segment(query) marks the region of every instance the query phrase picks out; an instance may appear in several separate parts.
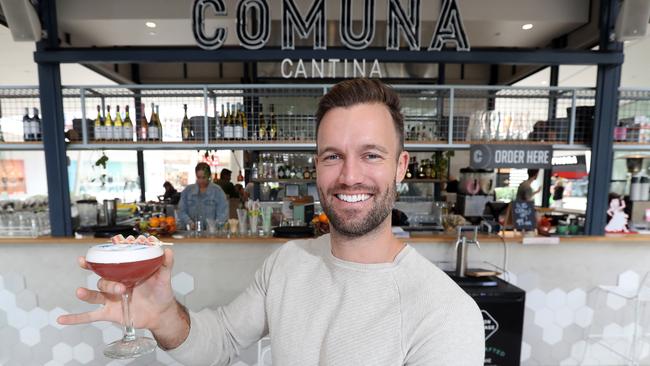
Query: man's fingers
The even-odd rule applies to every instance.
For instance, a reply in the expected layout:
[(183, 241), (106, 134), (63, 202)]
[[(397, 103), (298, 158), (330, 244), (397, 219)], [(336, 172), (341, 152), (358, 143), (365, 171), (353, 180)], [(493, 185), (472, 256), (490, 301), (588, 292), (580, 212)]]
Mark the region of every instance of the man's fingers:
[(77, 259), (80, 267), (84, 269), (90, 270), (90, 268), (87, 263), (85, 259), (85, 257), (81, 256)]
[(97, 285), (98, 289), (102, 292), (109, 293), (107, 294), (121, 295), (125, 292), (126, 288), (123, 284), (116, 282), (106, 280), (102, 278), (98, 281)]
[(164, 251), (164, 259), (163, 266), (171, 268), (173, 265), (173, 252), (171, 249), (167, 248), (165, 248)]
[(57, 318), (57, 322), (62, 325), (68, 325), (83, 324), (97, 321), (106, 320), (110, 319), (102, 319), (100, 315), (100, 310), (94, 310), (96, 311), (84, 312), (86, 313), (72, 314), (62, 315)]
[(81, 300), (91, 304), (97, 304), (104, 305), (106, 302), (106, 297), (101, 292), (95, 291), (80, 287), (76, 291), (76, 296)]

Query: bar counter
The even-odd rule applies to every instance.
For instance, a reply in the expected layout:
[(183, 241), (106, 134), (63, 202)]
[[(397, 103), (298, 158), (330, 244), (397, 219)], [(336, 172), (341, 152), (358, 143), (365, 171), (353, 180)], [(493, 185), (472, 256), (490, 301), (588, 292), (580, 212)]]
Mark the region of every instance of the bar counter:
[[(588, 294), (600, 285), (633, 286), (643, 279), (650, 267), (649, 238), (641, 235), (609, 235), (601, 237), (562, 237), (559, 245), (521, 245), (521, 238), (510, 235), (504, 241), (494, 236), (480, 236), (481, 249), (469, 246), (469, 267), (491, 269), (506, 268), (503, 278), (526, 291), (526, 306), (522, 352), (522, 364), (577, 364), (586, 331), (594, 319), (607, 320), (625, 330), (629, 329), (630, 318), (620, 318), (621, 312), (631, 312), (631, 302), (618, 298), (604, 302)], [(77, 267), (76, 258), (85, 254), (88, 247), (107, 239), (40, 238), (35, 239), (0, 239), (0, 340), (0, 364), (4, 363), (4, 357), (18, 352), (30, 361), (23, 364), (43, 364), (52, 359), (53, 347), (60, 344), (67, 349), (77, 347), (92, 351), (91, 365), (103, 365), (109, 362), (101, 353), (104, 344), (120, 337), (120, 328), (107, 324), (61, 327), (53, 321), (59, 313), (86, 311), (95, 307), (81, 303), (73, 295), (78, 286), (95, 287), (98, 276)], [(175, 262), (172, 284), (179, 300), (195, 311), (228, 303), (249, 284), (255, 271), (271, 253), (288, 239), (264, 238), (208, 238), (204, 239), (173, 239)], [(453, 269), (455, 262), (455, 235), (417, 235), (405, 240), (423, 255), (443, 269)], [(171, 360), (161, 351), (130, 363), (131, 365), (170, 364)], [(255, 364), (255, 350), (249, 349), (242, 356), (244, 364)], [(625, 364), (612, 359), (609, 364)]]

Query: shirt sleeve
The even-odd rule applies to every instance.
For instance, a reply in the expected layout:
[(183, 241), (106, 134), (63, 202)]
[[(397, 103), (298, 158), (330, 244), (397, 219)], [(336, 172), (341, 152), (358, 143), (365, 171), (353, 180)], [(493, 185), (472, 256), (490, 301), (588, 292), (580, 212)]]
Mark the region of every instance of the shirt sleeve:
[(418, 332), (420, 340), (407, 355), (406, 366), (444, 366), (448, 365), (463, 366), (480, 366), (484, 365), (485, 349), (484, 324), (482, 315), (476, 303), (468, 296), (464, 296), (461, 300), (446, 305), (444, 311), (447, 315), (444, 322), (423, 321)]
[(228, 219), (229, 211), (229, 202), (225, 194), (222, 189), (218, 187), (216, 200), (217, 202), (217, 207), (216, 218), (217, 222), (221, 224), (225, 223)]
[(183, 365), (205, 365), (222, 366), (229, 365), (239, 353), (243, 349), (251, 345), (268, 334), (268, 327), (265, 302), (269, 279), (271, 275), (272, 269), (282, 248), (273, 253), (256, 273), (253, 281), (246, 290), (228, 305), (214, 309), (205, 309), (199, 312), (190, 312), (190, 331), (188, 337), (179, 347), (168, 351), (169, 355)]
[(189, 187), (186, 187), (181, 193), (178, 210), (177, 212), (179, 221), (179, 228), (184, 229), (187, 224), (191, 222), (191, 220), (187, 212), (188, 209), (187, 198)]

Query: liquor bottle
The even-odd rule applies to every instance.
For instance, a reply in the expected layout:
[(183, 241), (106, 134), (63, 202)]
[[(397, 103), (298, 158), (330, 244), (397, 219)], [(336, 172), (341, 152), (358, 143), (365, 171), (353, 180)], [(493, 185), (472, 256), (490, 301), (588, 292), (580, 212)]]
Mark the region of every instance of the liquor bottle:
[(31, 120), (29, 116), (29, 108), (25, 108), (25, 113), (23, 117), (23, 137), (24, 141), (31, 141)]
[(107, 105), (107, 114), (105, 120), (104, 127), (105, 125), (105, 132), (104, 130), (106, 140), (111, 141), (111, 140), (115, 140), (115, 130), (114, 126), (110, 112), (110, 105)]
[(41, 141), (42, 139), (42, 125), (41, 121), (39, 117), (39, 111), (37, 108), (33, 108), (32, 127), (32, 131), (33, 137), (35, 141)]
[(234, 138), (237, 140), (242, 140), (243, 138), (243, 122), (242, 117), (240, 111), (239, 112), (240, 108), (239, 102), (236, 106), (233, 106), (233, 114), (235, 122), (234, 131)]
[(278, 128), (276, 118), (274, 112), (274, 106), (275, 105), (271, 104), (271, 115), (270, 119), (271, 119), (270, 123), (271, 123), (270, 129), (266, 128), (269, 132), (269, 140), (277, 140), (278, 138)]
[(156, 119), (155, 123), (157, 128), (157, 135), (158, 141), (162, 141), (163, 133), (163, 128), (160, 117), (159, 112), (159, 105), (156, 105), (155, 108), (156, 114)]
[(95, 141), (99, 141), (103, 140), (103, 130), (101, 113), (101, 109), (100, 105), (97, 105), (97, 116), (95, 120), (94, 121), (94, 139)]
[(256, 180), (254, 179), (258, 179), (259, 175), (258, 166), (256, 162), (253, 162), (251, 169), (251, 179)]
[(183, 141), (187, 141), (190, 139), (191, 135), (191, 125), (189, 119), (187, 115), (187, 104), (183, 104), (184, 111), (184, 115), (181, 126), (182, 139)]
[(116, 107), (116, 115), (115, 119), (113, 123), (113, 139), (117, 141), (122, 141), (124, 138), (124, 132), (123, 123), (120, 112), (120, 108), (118, 104)]
[(226, 119), (224, 127), (224, 139), (227, 140), (232, 140), (234, 136), (234, 129), (231, 112), (230, 111), (230, 103), (227, 103), (226, 111), (227, 111)]
[(287, 175), (285, 169), (283, 165), (279, 165), (277, 169), (277, 178), (280, 179), (284, 179), (289, 177)]
[(415, 157), (410, 157), (410, 162), (409, 162), (406, 174), (406, 179), (412, 179), (413, 177), (413, 173), (414, 163)]
[(148, 139), (152, 141), (156, 141), (158, 140), (158, 136), (157, 125), (155, 122), (156, 116), (155, 111), (155, 107), (154, 103), (151, 103), (151, 114), (148, 125)]
[(216, 104), (215, 102), (214, 108), (215, 120), (215, 124), (214, 129), (215, 127), (214, 134), (214, 138), (219, 141), (222, 137), (222, 129), (221, 125), (223, 121), (223, 112), (220, 118), (216, 108)]
[(130, 118), (129, 111), (129, 105), (125, 106), (125, 118), (123, 124), (123, 139), (127, 141), (133, 141), (133, 124)]
[(312, 165), (310, 172), (310, 175), (311, 179), (315, 180), (317, 179), (317, 175), (315, 165)]
[(266, 140), (267, 134), (266, 126), (266, 122), (264, 118), (263, 112), (259, 112), (259, 118), (258, 135), (258, 139), (261, 140)]
[(242, 132), (244, 141), (249, 139), (248, 130), (248, 123), (246, 114), (244, 110), (243, 104), (240, 105), (240, 110), (242, 125)]
[(146, 118), (145, 112), (145, 108), (144, 104), (141, 104), (141, 114), (138, 131), (138, 137), (140, 141), (147, 141), (149, 136), (148, 131), (148, 122)]
[(296, 179), (297, 177), (297, 171), (295, 165), (295, 157), (292, 155), (290, 155), (289, 164), (290, 168), (289, 169), (289, 179)]

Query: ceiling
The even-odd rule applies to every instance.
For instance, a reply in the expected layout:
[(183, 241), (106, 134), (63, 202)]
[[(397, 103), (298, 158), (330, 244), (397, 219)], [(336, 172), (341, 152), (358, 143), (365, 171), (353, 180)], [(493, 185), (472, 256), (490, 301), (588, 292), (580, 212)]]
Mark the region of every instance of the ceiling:
[[(191, 13), (191, 2), (186, 0), (58, 0), (57, 5), (59, 27), (62, 34), (68, 33), (71, 46), (166, 46), (197, 45), (192, 36)], [(463, 0), (458, 2), (463, 21), (472, 47), (544, 47), (554, 39), (570, 32), (590, 22), (590, 0)], [(421, 4), (422, 34), (421, 41), (424, 46), (430, 42), (441, 5), (441, 0), (422, 0)], [(228, 27), (227, 45), (239, 45), (235, 30), (236, 21), (235, 17), (237, 0), (225, 0), (227, 16), (218, 18), (212, 17), (206, 21), (206, 30), (218, 25)], [(328, 25), (328, 46), (338, 46), (338, 21), (341, 2), (328, 0), (326, 6)], [(375, 46), (385, 45), (387, 6), (389, 0), (375, 0), (376, 23)], [(270, 8), (272, 23), (270, 45), (278, 45), (281, 35), (280, 29), (281, 9), (279, 0), (272, 0)], [(305, 13), (313, 0), (294, 0), (298, 7)], [(361, 1), (354, 1), (353, 17), (357, 19), (362, 15)], [(521, 28), (526, 22), (534, 25), (533, 29), (526, 31)], [(153, 30), (144, 24), (148, 21), (156, 22), (156, 26)]]

